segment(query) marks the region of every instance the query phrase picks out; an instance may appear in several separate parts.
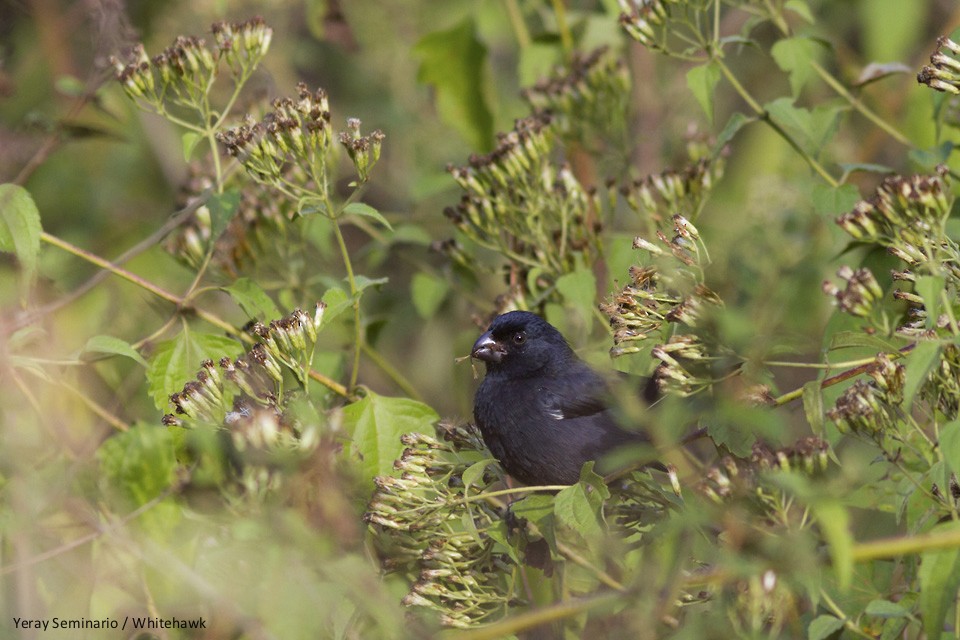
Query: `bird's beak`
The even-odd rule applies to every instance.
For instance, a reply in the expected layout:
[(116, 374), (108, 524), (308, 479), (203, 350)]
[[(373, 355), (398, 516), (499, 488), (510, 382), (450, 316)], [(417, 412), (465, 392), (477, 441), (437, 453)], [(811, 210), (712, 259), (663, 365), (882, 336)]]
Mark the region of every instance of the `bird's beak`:
[(489, 331), (480, 336), (473, 346), (470, 357), (490, 363), (499, 363), (502, 359), (504, 354), (504, 350), (502, 345), (494, 339)]

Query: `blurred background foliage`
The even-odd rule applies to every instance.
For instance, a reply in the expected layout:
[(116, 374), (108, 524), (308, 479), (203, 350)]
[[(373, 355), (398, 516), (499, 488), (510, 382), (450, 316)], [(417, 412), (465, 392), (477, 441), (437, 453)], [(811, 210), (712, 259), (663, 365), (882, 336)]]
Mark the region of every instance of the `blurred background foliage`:
[[(943, 35), (960, 25), (960, 10), (947, 0), (652, 2), (512, 0), (457, 1), (149, 2), (33, 0), (0, 4), (0, 183), (19, 185), (0, 192), (7, 237), (0, 236), (0, 618), (205, 617), (206, 632), (144, 636), (214, 638), (421, 637), (447, 626), (475, 626), (476, 638), (538, 632), (587, 637), (932, 637), (957, 634), (956, 468), (960, 439), (939, 435), (959, 428), (950, 380), (957, 372), (957, 218), (952, 214), (957, 105), (915, 80)], [(665, 451), (698, 426), (709, 435), (700, 458), (671, 457), (677, 476), (636, 472), (610, 494), (589, 469), (574, 490), (526, 497), (506, 516), (497, 471), (472, 437), (455, 429), (471, 415), (474, 375), (462, 357), (493, 313), (519, 307), (543, 312), (597, 368), (658, 376), (667, 394), (651, 420), (625, 396), (624, 415), (652, 429)], [(150, 57), (189, 33), (214, 43), (210, 23), (243, 21), (260, 14), (273, 35), (219, 131), (263, 118), (273, 98), (295, 97), (303, 81), (330, 135), (323, 175), (295, 176), (299, 198), (282, 193), (288, 172), (269, 179), (250, 169), (242, 130), (214, 145), (224, 165), (214, 171), (206, 141), (126, 96), (111, 61), (141, 41)], [(880, 237), (848, 237), (833, 220), (876, 192), (888, 174), (937, 176), (910, 193), (946, 194), (917, 232), (944, 250), (913, 290), (893, 301), (890, 270), (903, 268)], [(874, 433), (845, 411), (860, 397), (874, 398), (895, 416)], [(649, 331), (657, 349), (634, 334), (649, 291), (663, 292)], [(404, 432), (430, 433), (441, 415), (454, 444), (398, 439)], [(853, 365), (874, 387), (819, 383)], [(909, 356), (907, 371), (872, 363), (878, 351)], [(826, 285), (844, 264), (872, 269), (880, 295), (863, 274), (839, 271), (841, 290)], [(215, 110), (230, 98), (229, 73), (208, 94)], [(388, 515), (399, 509), (431, 523), (425, 534)], [(109, 275), (96, 257), (117, 261), (133, 279)], [(372, 480), (407, 470), (410, 487)], [(355, 155), (375, 146), (381, 155), (368, 168)], [(448, 559), (476, 581), (450, 581)], [(76, 637), (133, 637), (116, 631), (86, 631)], [(897, 535), (903, 547), (860, 544)], [(907, 199), (905, 219), (926, 206)], [(250, 128), (254, 145), (274, 134)], [(43, 229), (28, 229), (34, 205)]]

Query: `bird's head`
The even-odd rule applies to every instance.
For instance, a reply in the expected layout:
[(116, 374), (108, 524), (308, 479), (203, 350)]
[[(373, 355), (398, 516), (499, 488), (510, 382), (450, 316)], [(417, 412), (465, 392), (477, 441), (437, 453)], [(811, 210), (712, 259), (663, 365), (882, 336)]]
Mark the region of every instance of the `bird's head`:
[(471, 357), (484, 361), (488, 371), (501, 371), (517, 377), (533, 374), (540, 371), (545, 367), (564, 363), (573, 353), (566, 341), (557, 329), (535, 314), (523, 311), (513, 311), (496, 317), (487, 331), (478, 338), (473, 347)]

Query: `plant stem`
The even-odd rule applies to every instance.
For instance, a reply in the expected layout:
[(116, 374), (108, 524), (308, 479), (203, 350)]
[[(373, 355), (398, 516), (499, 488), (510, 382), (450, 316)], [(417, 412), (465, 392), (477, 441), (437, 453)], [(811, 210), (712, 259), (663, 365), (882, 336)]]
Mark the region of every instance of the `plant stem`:
[(521, 49), (525, 49), (529, 47), (532, 41), (529, 31), (526, 26), (523, 17), (516, 0), (504, 0), (504, 2), (511, 25)]
[(556, 621), (576, 616), (595, 608), (614, 603), (622, 594), (615, 592), (610, 592), (583, 598), (572, 599), (510, 617), (500, 621), (486, 626), (458, 632), (456, 637), (460, 640), (491, 640), (513, 635), (521, 631)]
[[(358, 378), (360, 355), (363, 343), (360, 313), (360, 300), (350, 257), (337, 218), (331, 215), (330, 217), (346, 271), (351, 295), (353, 300), (354, 322), (354, 352), (349, 385), (348, 389), (354, 389)], [(331, 203), (327, 201), (327, 211), (333, 211)]]
[(799, 154), (811, 168), (825, 180), (831, 187), (838, 187), (840, 183), (814, 158), (808, 153), (777, 123), (771, 119), (769, 114), (753, 97), (739, 81), (719, 55), (713, 54), (711, 60), (716, 63), (724, 76), (742, 98), (761, 120), (765, 122)]
[(364, 340), (361, 345), (363, 353), (378, 367), (410, 398), (423, 402), (423, 397), (398, 369), (389, 362), (375, 349)]
[[(175, 305), (180, 311), (186, 311), (188, 307), (184, 299), (163, 289), (144, 279), (98, 256), (46, 232), (41, 232), (41, 240), (66, 251), (116, 275), (142, 288), (156, 296)], [(249, 343), (252, 339), (232, 325), (213, 314), (198, 308), (189, 308), (198, 317), (231, 335)]]
[(564, 4), (564, 0), (551, 0), (557, 22), (557, 26), (565, 55), (570, 55), (573, 50), (573, 40), (566, 14), (566, 9)]
[(874, 560), (915, 554), (942, 549), (960, 548), (960, 529), (951, 529), (945, 531), (909, 536), (887, 538), (855, 544), (851, 552), (853, 562), (869, 562)]

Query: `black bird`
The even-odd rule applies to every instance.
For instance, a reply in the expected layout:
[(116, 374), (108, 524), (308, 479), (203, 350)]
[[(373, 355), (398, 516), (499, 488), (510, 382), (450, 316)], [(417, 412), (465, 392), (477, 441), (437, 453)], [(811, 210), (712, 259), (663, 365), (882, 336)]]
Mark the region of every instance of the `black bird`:
[(577, 356), (557, 329), (535, 314), (522, 311), (513, 311), (497, 317), (473, 346), (471, 357), (485, 361), (487, 372), (475, 396), (474, 417), (488, 448), (510, 475), (527, 485), (573, 484), (578, 481), (582, 465), (588, 461), (601, 459), (607, 453), (621, 446), (650, 442), (642, 434), (627, 431), (619, 427), (608, 405), (609, 389), (604, 379)]

